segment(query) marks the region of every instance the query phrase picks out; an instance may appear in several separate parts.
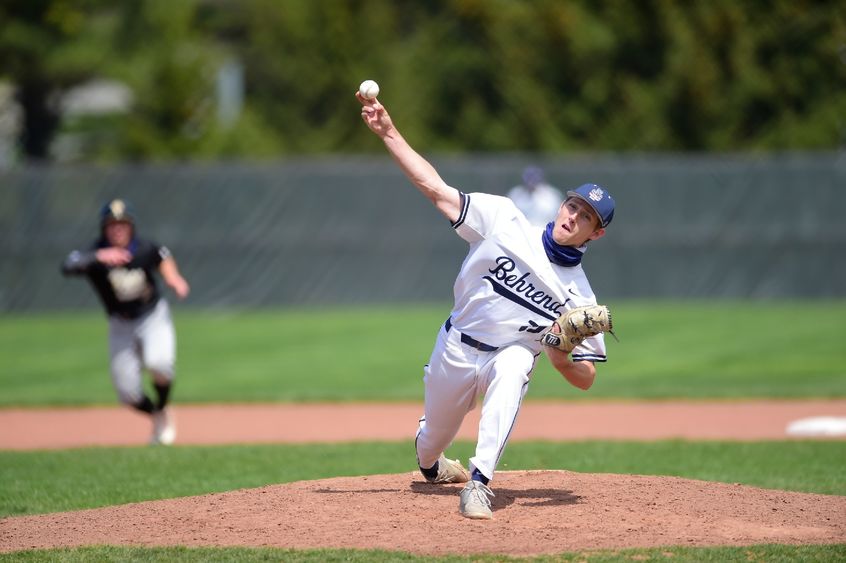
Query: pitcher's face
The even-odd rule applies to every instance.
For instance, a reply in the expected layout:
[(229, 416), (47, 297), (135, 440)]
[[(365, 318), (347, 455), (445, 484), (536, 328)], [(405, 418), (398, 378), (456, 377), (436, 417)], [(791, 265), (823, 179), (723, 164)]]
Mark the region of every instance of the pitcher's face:
[(588, 240), (596, 240), (605, 234), (605, 229), (601, 228), (599, 219), (594, 211), (585, 201), (575, 197), (570, 197), (561, 204), (556, 217), (552, 234), (555, 242), (562, 245), (577, 247), (584, 245)]

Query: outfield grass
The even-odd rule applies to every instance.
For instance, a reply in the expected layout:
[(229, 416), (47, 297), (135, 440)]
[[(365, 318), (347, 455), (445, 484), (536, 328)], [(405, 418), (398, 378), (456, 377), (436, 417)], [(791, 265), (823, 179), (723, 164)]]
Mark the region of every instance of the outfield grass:
[[(611, 304), (619, 343), (608, 337), (609, 362), (600, 366), (596, 384), (587, 394), (568, 386), (543, 357), (538, 363), (528, 398), (594, 399), (599, 398), (811, 398), (846, 396), (846, 301), (787, 303), (708, 302)], [(436, 332), (449, 310), (447, 303), (418, 306), (349, 308), (318, 311), (291, 309), (257, 312), (213, 313), (180, 308), (174, 311), (178, 334), (178, 379), (173, 398), (180, 402), (421, 400), (422, 395), (422, 367), (427, 361)], [(107, 368), (106, 321), (98, 311), (78, 313), (1, 317), (0, 328), (0, 406), (41, 405), (114, 404)]]

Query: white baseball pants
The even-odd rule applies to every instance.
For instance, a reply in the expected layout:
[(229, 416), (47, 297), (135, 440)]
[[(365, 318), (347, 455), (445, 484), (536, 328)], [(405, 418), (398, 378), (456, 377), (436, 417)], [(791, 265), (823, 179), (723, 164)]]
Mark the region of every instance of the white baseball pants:
[(175, 353), (176, 348), (175, 331), (168, 303), (161, 298), (155, 308), (147, 314), (137, 319), (124, 319), (113, 316), (109, 317), (109, 337), (110, 367), (112, 382), (119, 399), (123, 404), (134, 405), (141, 401), (143, 396), (142, 367), (147, 369), (159, 380), (172, 381), (174, 377)]
[(518, 344), (506, 346), (491, 352), (482, 352), (462, 342), (460, 332), (454, 327), (448, 332), (442, 326), (428, 364), (424, 369), (424, 417), (420, 419), (416, 440), (418, 463), (421, 467), (431, 467), (454, 439), (466, 414), (475, 408), (477, 397), (484, 394), (475, 456), (470, 459), (470, 470), (477, 469), (488, 479), (492, 479), (497, 465), (516, 422), (522, 400), (525, 395), (536, 357), (529, 348)]

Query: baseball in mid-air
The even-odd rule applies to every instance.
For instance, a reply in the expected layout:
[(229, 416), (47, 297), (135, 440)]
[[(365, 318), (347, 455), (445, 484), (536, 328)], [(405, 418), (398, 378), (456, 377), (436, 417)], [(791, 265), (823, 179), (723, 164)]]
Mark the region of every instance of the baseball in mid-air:
[(361, 83), (359, 89), (359, 93), (365, 98), (369, 100), (375, 99), (378, 95), (380, 91), (379, 86), (374, 80), (366, 80)]

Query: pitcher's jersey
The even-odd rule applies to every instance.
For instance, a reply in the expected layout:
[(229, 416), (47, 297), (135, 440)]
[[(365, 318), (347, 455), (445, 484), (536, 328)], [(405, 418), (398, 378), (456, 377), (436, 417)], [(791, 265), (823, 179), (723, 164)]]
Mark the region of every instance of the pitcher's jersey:
[[(462, 265), (454, 286), (454, 306), (451, 316), (453, 327), (484, 343), (498, 347), (516, 343), (523, 344), (536, 353), (540, 352), (539, 334), (567, 309), (596, 303), (596, 299), (581, 265), (565, 267), (550, 263), (542, 243), (543, 228), (532, 225), (509, 198), (481, 193), (461, 194), (461, 209), (459, 217), (453, 226), (458, 234), (470, 244), (469, 252)], [(572, 351), (572, 360), (607, 361), (603, 334), (587, 339)]]

